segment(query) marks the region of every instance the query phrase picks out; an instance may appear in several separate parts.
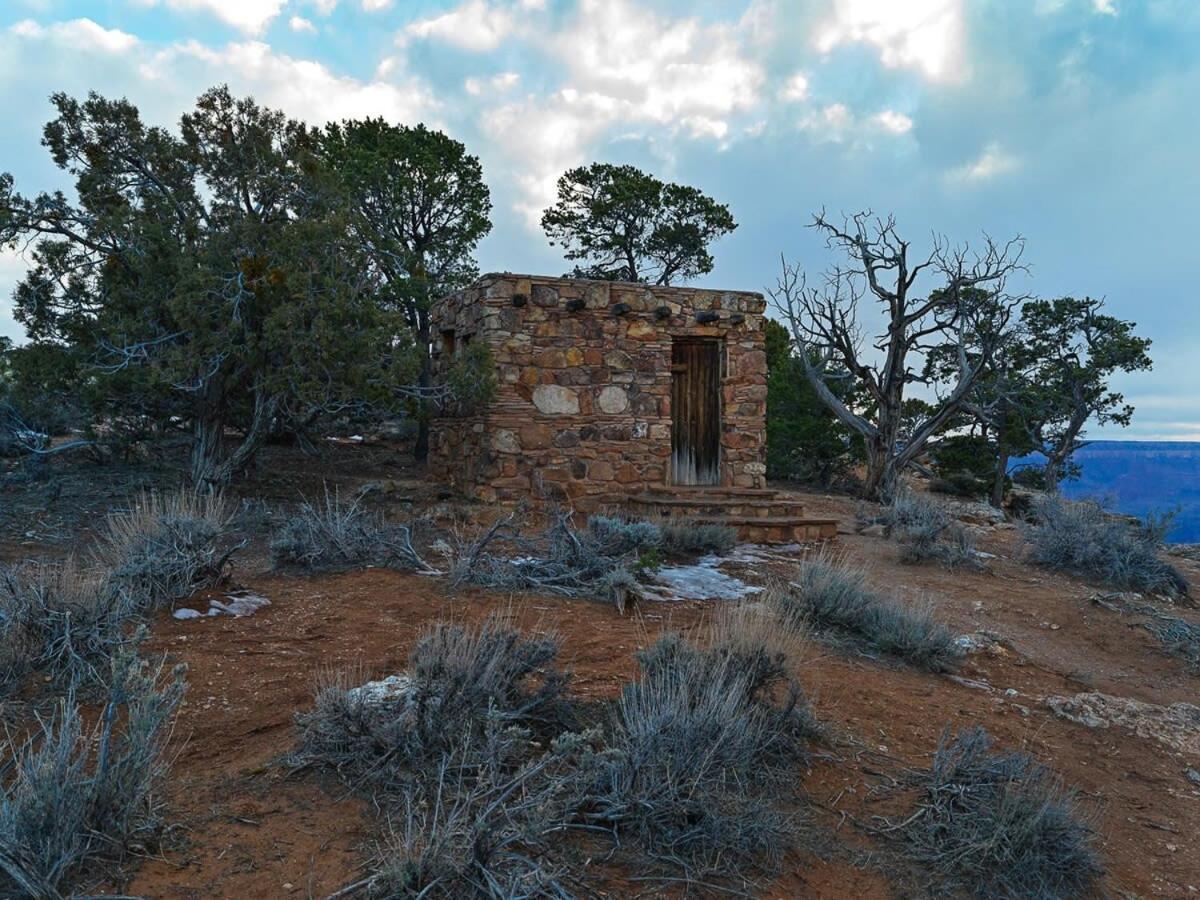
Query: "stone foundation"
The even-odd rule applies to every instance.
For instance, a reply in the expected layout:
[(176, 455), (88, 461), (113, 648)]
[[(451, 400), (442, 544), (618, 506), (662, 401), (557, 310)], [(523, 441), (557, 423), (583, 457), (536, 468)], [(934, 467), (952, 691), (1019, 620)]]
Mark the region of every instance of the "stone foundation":
[(499, 383), (495, 398), (485, 409), (467, 418), (440, 418), (433, 422), (429, 464), (431, 474), (484, 501), (557, 501), (585, 509), (598, 507), (652, 486), (671, 482), (672, 341), (681, 338), (719, 340), (722, 350), (719, 480), (726, 486), (756, 488), (765, 486), (766, 359), (763, 344), (764, 301), (760, 294), (503, 274), (486, 276), (470, 288), (438, 301), (431, 311), (436, 370), (468, 341), (485, 341), (492, 351)]

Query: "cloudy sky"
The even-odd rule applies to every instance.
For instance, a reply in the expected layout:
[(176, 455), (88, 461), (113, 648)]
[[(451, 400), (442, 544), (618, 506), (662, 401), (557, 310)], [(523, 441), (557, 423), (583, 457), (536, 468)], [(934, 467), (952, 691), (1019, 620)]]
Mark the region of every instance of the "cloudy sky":
[[(561, 273), (566, 268), (535, 225), (563, 169), (594, 160), (627, 162), (702, 188), (730, 206), (741, 227), (716, 246), (717, 267), (704, 284), (757, 291), (773, 281), (781, 251), (817, 273), (830, 259), (806, 223), (816, 209), (890, 211), (919, 249), (934, 230), (955, 240), (1023, 234), (1032, 271), (1024, 288), (1041, 295), (1097, 295), (1154, 340), (1155, 371), (1119, 382), (1138, 409), (1134, 428), (1094, 436), (1200, 440), (1200, 313), (1197, 309), (1195, 223), (1200, 194), (1200, 2), (1181, 0), (464, 0), (5, 0), (0, 11), (0, 171), (10, 171), (24, 193), (64, 185), (39, 142), (51, 91), (124, 95), (151, 121), (171, 124), (204, 88), (221, 82), (313, 123), (371, 114), (443, 127), (480, 155), (495, 203), (494, 229), (479, 250), (483, 269)], [(19, 254), (0, 251), (0, 334), (18, 335), (6, 301), (24, 266)]]

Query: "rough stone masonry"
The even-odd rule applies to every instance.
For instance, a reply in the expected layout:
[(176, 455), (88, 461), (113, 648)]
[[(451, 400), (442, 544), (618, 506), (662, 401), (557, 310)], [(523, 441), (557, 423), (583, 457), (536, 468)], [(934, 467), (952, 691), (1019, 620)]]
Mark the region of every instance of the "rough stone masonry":
[(701, 401), (715, 411), (712, 483), (757, 489), (765, 486), (766, 361), (763, 328), (765, 303), (761, 294), (507, 274), (487, 275), (468, 288), (437, 301), (431, 310), (435, 370), (444, 370), (470, 341), (487, 342), (497, 369), (498, 389), (492, 402), (466, 416), (445, 416), (433, 422), (429, 465), (431, 474), (484, 501), (557, 501), (590, 510), (655, 485), (688, 482), (695, 473), (681, 471), (679, 446), (673, 454), (673, 427), (679, 445), (683, 430), (694, 427), (678, 407), (697, 403), (681, 392), (679, 345), (707, 347), (720, 369), (708, 380), (715, 398)]

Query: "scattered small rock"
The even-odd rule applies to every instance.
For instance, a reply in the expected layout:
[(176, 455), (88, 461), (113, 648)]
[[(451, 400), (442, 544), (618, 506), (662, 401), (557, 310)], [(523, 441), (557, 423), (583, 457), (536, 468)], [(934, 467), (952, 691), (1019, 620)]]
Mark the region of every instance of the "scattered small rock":
[(1087, 692), (1069, 696), (1051, 696), (1046, 698), (1045, 703), (1057, 716), (1091, 728), (1123, 727), (1128, 729), (1141, 738), (1152, 740), (1179, 751), (1200, 755), (1200, 707), (1186, 703), (1176, 703), (1166, 706), (1152, 704), (1130, 698), (1117, 697), (1098, 692)]
[(946, 676), (951, 681), (965, 687), (990, 693), (993, 691), (993, 687), (985, 681), (972, 679), (961, 676), (951, 674)]
[(973, 633), (960, 635), (955, 640), (955, 644), (965, 653), (987, 653), (994, 656), (1006, 656), (1009, 652), (1004, 640), (999, 634), (986, 630), (980, 630)]
[(996, 526), (1007, 522), (1005, 513), (985, 502), (946, 498), (942, 501), (952, 515), (959, 520), (969, 524)]

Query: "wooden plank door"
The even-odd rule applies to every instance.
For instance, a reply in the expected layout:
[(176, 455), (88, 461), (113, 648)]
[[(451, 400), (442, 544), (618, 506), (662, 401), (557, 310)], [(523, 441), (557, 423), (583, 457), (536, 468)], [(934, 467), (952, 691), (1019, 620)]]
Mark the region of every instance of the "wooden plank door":
[(684, 485), (712, 485), (720, 483), (721, 385), (721, 347), (718, 340), (675, 340), (672, 345), (672, 483)]

